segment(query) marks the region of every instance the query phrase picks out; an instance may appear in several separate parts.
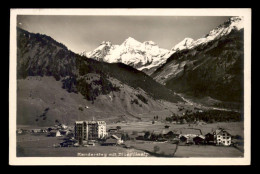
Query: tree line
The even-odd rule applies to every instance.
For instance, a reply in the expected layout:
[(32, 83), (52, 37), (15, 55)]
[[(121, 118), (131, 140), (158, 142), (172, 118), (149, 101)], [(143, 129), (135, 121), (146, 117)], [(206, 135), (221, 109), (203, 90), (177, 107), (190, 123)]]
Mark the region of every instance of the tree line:
[(178, 115), (173, 113), (170, 117), (166, 117), (166, 121), (170, 122), (174, 122), (174, 121), (182, 123), (186, 123), (186, 122), (190, 123), (196, 121), (201, 121), (201, 120), (207, 123), (220, 122), (235, 122), (242, 121), (243, 119), (242, 114), (237, 112), (229, 111), (210, 110), (207, 110), (209, 111), (190, 113), (192, 112), (187, 112), (182, 116), (178, 116)]

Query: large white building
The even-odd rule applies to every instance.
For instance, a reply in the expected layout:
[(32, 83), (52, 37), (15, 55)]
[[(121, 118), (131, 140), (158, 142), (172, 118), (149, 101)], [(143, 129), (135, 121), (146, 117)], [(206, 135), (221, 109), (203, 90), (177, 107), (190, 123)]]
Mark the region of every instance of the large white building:
[(102, 139), (103, 138), (107, 135), (106, 128), (106, 122), (104, 121), (76, 121), (75, 124), (75, 139), (77, 139), (81, 144), (82, 142), (82, 141)]
[(225, 130), (223, 129), (217, 129), (217, 130), (213, 132), (214, 137), (215, 141), (216, 144), (219, 145), (230, 146), (231, 144), (231, 134)]

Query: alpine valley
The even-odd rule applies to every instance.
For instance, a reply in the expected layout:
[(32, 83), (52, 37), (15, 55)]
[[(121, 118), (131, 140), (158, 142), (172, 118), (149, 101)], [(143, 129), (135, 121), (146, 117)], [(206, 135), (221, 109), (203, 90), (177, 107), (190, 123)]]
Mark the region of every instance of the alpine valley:
[[(72, 52), (64, 45), (45, 35), (32, 33), (17, 27), (17, 124), (43, 126), (52, 125), (58, 120), (67, 124), (72, 124), (76, 120), (89, 120), (93, 117), (109, 122), (124, 121), (149, 121), (159, 114), (162, 120), (174, 113), (180, 116), (186, 110), (194, 111), (198, 108), (202, 110), (212, 109), (227, 110), (234, 109), (241, 112), (243, 105), (243, 60), (244, 56), (243, 39), (243, 19), (239, 17), (231, 17), (230, 19), (211, 31), (204, 37), (197, 40), (186, 38), (169, 50), (161, 48), (152, 41), (146, 41), (142, 43), (129, 36), (121, 45), (114, 45), (108, 41), (103, 41), (94, 51), (85, 51), (79, 54)], [(185, 110), (179, 110), (181, 106)]]

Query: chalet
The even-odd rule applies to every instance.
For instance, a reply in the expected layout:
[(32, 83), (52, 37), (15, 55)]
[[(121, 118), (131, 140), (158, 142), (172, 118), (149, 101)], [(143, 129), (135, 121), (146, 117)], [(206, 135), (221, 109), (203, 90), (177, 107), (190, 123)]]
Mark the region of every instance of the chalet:
[(185, 135), (182, 135), (178, 138), (180, 139), (179, 144), (180, 145), (187, 145), (195, 143), (193, 142), (193, 138)]
[(213, 133), (209, 133), (205, 135), (205, 143), (211, 145), (215, 145), (215, 141)]
[(188, 138), (187, 136), (183, 135), (182, 134), (179, 138), (181, 142), (186, 142)]
[(59, 130), (51, 130), (48, 135), (49, 136), (54, 137), (58, 137), (62, 136)]
[(172, 139), (178, 137), (179, 135), (174, 133), (173, 131), (169, 131), (168, 133), (164, 134), (163, 133), (163, 137), (167, 138), (168, 139)]
[(231, 135), (227, 130), (220, 128), (216, 130), (213, 133), (215, 141), (216, 144), (219, 145), (230, 146), (231, 144)]
[(71, 131), (65, 130), (61, 130), (59, 131), (61, 135), (67, 136), (70, 132)]
[(187, 142), (190, 141), (188, 142), (192, 141), (193, 143), (193, 138), (194, 138), (198, 136), (202, 135), (201, 131), (200, 129), (196, 129), (186, 128), (187, 129), (182, 129), (180, 130), (181, 134), (180, 132), (179, 138), (181, 138), (183, 136), (187, 138)]
[(193, 142), (197, 145), (202, 144), (206, 144), (204, 143), (205, 141), (205, 137), (202, 135), (198, 135), (200, 136), (197, 136), (193, 138)]

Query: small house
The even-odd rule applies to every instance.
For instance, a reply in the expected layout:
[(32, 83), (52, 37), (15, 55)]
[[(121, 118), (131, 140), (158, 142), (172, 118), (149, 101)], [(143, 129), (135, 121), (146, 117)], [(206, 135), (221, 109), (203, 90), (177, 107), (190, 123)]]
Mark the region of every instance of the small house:
[(52, 130), (50, 131), (48, 136), (54, 137), (58, 137), (62, 136), (59, 130)]
[(185, 135), (180, 135), (179, 138), (180, 141), (179, 142), (180, 145), (187, 145), (194, 144), (193, 137), (192, 137)]
[(67, 136), (70, 132), (71, 131), (65, 130), (61, 130), (59, 131), (61, 135)]
[(181, 135), (179, 138), (181, 143), (182, 142), (186, 142), (188, 138), (189, 137), (184, 136), (186, 135)]
[(232, 141), (231, 140), (231, 135), (227, 130), (220, 128), (216, 130), (213, 133), (215, 141), (216, 144), (219, 145), (230, 146)]
[(199, 135), (201, 136), (197, 136), (193, 138), (193, 142), (197, 145), (202, 144), (204, 144), (205, 138), (203, 135)]
[(205, 135), (205, 143), (210, 145), (214, 145), (215, 143), (214, 135), (211, 133), (209, 133)]
[(169, 131), (168, 133), (164, 134), (163, 133), (163, 137), (167, 138), (168, 139), (172, 139), (178, 137), (179, 135), (174, 133), (173, 131)]

